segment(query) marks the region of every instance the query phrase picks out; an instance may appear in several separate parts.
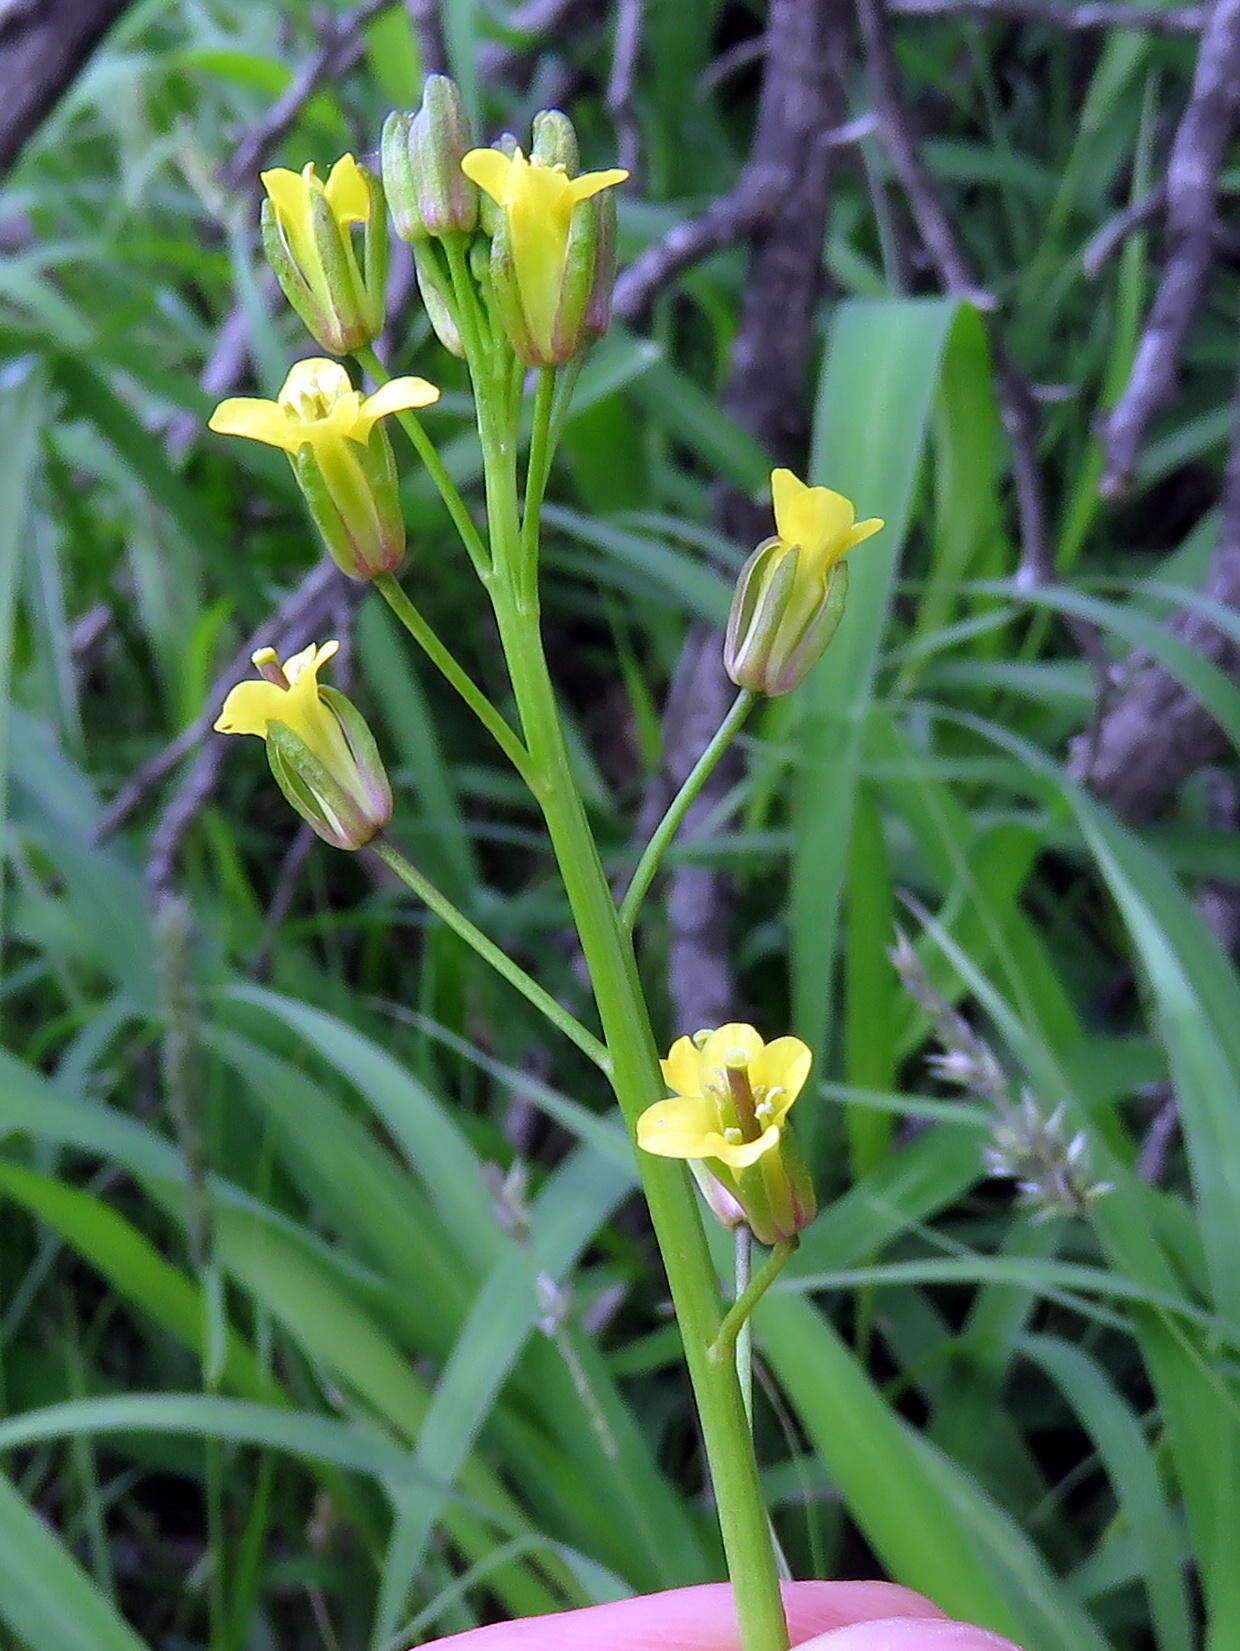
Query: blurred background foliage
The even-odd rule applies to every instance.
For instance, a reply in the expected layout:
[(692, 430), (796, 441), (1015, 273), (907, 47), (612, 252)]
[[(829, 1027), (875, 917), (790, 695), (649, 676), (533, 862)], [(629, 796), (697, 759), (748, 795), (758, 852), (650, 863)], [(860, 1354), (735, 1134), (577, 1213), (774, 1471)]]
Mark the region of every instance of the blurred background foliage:
[[(255, 180), (227, 166), (312, 56), (331, 17), (296, 0), (134, 0), (28, 147), (4, 187), (0, 276), (0, 780), (5, 850), (0, 1144), (0, 1637), (36, 1651), (394, 1646), (488, 1621), (722, 1574), (688, 1393), (626, 1142), (597, 1075), (370, 864), (302, 842), (252, 743), (192, 746), (108, 833), (108, 803), (201, 714), (229, 657), (302, 580), (318, 552), (285, 465), (259, 448), (206, 436), (215, 364), (270, 396), (307, 342), (258, 263)], [(1190, 340), (1182, 392), (1146, 447), (1128, 503), (1103, 503), (1095, 420), (1124, 383), (1157, 267), (1140, 228), (1090, 280), (1080, 255), (1102, 224), (1155, 183), (1194, 62), (1193, 36), (973, 18), (893, 26), (937, 188), (1042, 405), (1041, 457), (1060, 584), (1017, 587), (1010, 470), (985, 328), (909, 251), (883, 148), (870, 134), (840, 153), (816, 348), (803, 367), (814, 414), (812, 473), (891, 525), (857, 556), (850, 618), (820, 673), (752, 725), (743, 769), (680, 861), (724, 871), (737, 1012), (815, 1043), (820, 1100), (802, 1106), (827, 1208), (757, 1320), (759, 1450), (779, 1535), (797, 1575), (888, 1574), (1040, 1651), (1240, 1646), (1240, 988), (1210, 916), (1240, 880), (1236, 837), (1211, 803), (1226, 771), (1190, 777), (1153, 822), (1126, 824), (1062, 766), (1095, 715), (1097, 678), (1063, 619), (1089, 620), (1108, 656), (1156, 658), (1235, 736), (1238, 689), (1161, 623), (1199, 593), (1218, 534), (1240, 298), (1233, 254)], [(769, 457), (720, 406), (747, 273), (737, 245), (692, 268), (658, 298), (647, 327), (612, 334), (587, 366), (547, 510), (546, 625), (595, 827), (619, 878), (632, 863), (636, 816), (663, 756), (660, 711), (690, 622), (721, 622), (741, 556), (711, 513), (719, 480), (760, 495)], [(439, 681), (402, 647), (382, 605), (330, 593), (317, 625), (349, 639), (350, 677), (401, 783), (395, 834), (452, 896), (584, 1014), (582, 976), (534, 811)], [(625, 261), (735, 185), (751, 141), (761, 69), (757, 5), (681, 0), (648, 7), (636, 102), (643, 172), (620, 206)], [(1091, 1173), (1112, 1189), (1082, 1212), (1026, 1205), (985, 1167), (995, 1109), (933, 1075), (931, 1025), (888, 962), (897, 919), (915, 936), (921, 968), (997, 1051), (1014, 1094), (1089, 1142)], [(489, 133), (565, 100), (593, 165), (616, 153), (607, 101), (611, 16), (531, 33), (521, 14), (445, 0), (447, 54)], [(359, 34), (355, 63), (318, 85), (275, 150), (284, 165), (372, 151), (386, 110), (415, 103), (422, 70), (414, 7), (390, 6)], [(435, 496), (410, 465), (411, 588), (485, 681), (502, 694), (494, 637)], [(405, 286), (386, 344), (391, 362), (446, 386), (427, 422), (463, 485), (479, 474), (464, 387)], [(665, 1042), (674, 1034), (667, 905), (652, 902), (641, 954)], [(869, 107), (858, 60), (849, 116)]]

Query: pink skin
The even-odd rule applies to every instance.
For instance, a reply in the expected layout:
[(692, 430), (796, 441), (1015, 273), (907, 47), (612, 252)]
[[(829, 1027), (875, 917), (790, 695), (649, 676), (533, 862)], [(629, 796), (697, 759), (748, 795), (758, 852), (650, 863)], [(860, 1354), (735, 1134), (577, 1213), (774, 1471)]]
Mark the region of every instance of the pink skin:
[[(546, 1617), (489, 1626), (433, 1643), (424, 1651), (739, 1651), (729, 1589), (723, 1584), (694, 1587)], [(808, 1582), (785, 1585), (784, 1594), (793, 1645), (805, 1651), (1018, 1651), (1011, 1643), (990, 1632), (951, 1622), (927, 1598), (886, 1582)]]

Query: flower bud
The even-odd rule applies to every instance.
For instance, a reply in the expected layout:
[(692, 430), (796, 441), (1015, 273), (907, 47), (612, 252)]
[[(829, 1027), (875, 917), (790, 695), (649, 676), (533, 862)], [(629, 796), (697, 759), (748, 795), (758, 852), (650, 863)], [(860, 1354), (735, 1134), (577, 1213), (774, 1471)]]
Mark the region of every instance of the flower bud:
[(775, 537), (760, 545), (742, 569), (734, 596), (724, 644), (725, 669), (736, 685), (776, 697), (797, 688), (824, 653), (842, 618), (848, 583), (847, 565), (838, 562), (820, 584), (798, 579), (803, 553), (797, 548), (788, 549)]
[(461, 161), (471, 146), (471, 136), (458, 89), (447, 76), (433, 75), (426, 79), (421, 107), (413, 114), (394, 112), (385, 124), (382, 142), (382, 171), (398, 234), (409, 242), (456, 233), (472, 234), (478, 219), (478, 189), (461, 171)]
[(580, 169), (580, 152), (575, 128), (570, 118), (559, 109), (545, 109), (535, 115), (532, 125), (531, 161), (547, 168), (561, 168), (568, 177), (574, 177)]
[[(288, 301), (321, 346), (337, 356), (351, 353), (378, 337), (384, 323), (387, 262), (387, 224), (380, 182), (347, 154), (333, 166), (325, 184), (317, 176), (312, 162), (300, 174), (279, 167), (261, 174), (267, 196), (261, 212), (262, 236), (266, 256)], [(353, 230), (362, 225), (360, 261)]]
[(261, 649), (252, 657), (261, 679), (244, 681), (230, 690), (214, 728), (223, 733), (257, 735), (265, 740), (270, 769), (287, 800), (321, 838), (336, 847), (355, 851), (364, 846), (391, 821), (392, 791), (371, 731), (354, 705), (340, 692), (318, 682), (318, 671), (336, 654), (339, 644), (333, 641), (319, 647), (313, 644), (282, 664), (272, 648)]
[(849, 576), (842, 559), (850, 549), (879, 531), (885, 523), (875, 517), (857, 523), (851, 502), (825, 487), (809, 487), (784, 468), (772, 472), (772, 488), (777, 534), (756, 547), (738, 577), (724, 644), (724, 664), (731, 679), (739, 686), (777, 697), (799, 686), (835, 635), (844, 611)]
[(464, 348), (456, 318), (455, 298), (451, 289), (451, 283), (436, 252), (425, 242), (413, 241), (412, 250), (419, 293), (433, 329), (440, 342), (450, 353), (459, 358), (464, 358)]

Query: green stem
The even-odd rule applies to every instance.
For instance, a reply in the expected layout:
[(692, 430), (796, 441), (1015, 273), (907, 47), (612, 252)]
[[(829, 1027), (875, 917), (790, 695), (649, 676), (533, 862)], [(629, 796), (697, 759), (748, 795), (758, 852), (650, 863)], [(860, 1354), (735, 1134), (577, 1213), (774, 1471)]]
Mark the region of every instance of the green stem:
[[(496, 581), (491, 589), (541, 805), (587, 963), (612, 1065), (612, 1084), (631, 1133), (641, 1113), (666, 1094), (631, 941), (621, 924), (573, 775), (542, 642), (536, 594), (519, 590), (520, 545), (513, 422), (499, 406), (499, 385), (475, 373)], [(713, 1359), (709, 1350), (719, 1323), (718, 1285), (697, 1206), (682, 1164), (639, 1152), (638, 1167), (669, 1282), (701, 1420), (744, 1651), (787, 1651), (789, 1643), (775, 1558), (753, 1448), (734, 1365)]]
[(415, 893), (422, 902), (583, 1052), (604, 1073), (610, 1075), (612, 1063), (607, 1050), (600, 1041), (462, 913), (390, 842), (378, 836), (370, 845), (379, 858)]
[[(736, 1338), (735, 1361), (748, 1424), (752, 1435), (753, 1426), (752, 1333), (751, 1321), (747, 1318), (740, 1327)], [(741, 1301), (751, 1282), (753, 1237), (748, 1225), (736, 1227), (734, 1236), (735, 1274), (735, 1301)]]
[(539, 369), (534, 405), (531, 438), (528, 458), (524, 507), (522, 517), (522, 577), (527, 590), (537, 583), (540, 540), (540, 513), (554, 449), (552, 443), (552, 425), (557, 375), (554, 367)]
[(452, 685), (481, 721), (527, 784), (532, 784), (528, 752), (510, 725), (454, 657), (404, 591), (392, 574), (379, 574), (371, 581), (409, 633), (448, 682)]
[[(484, 542), (469, 513), (467, 506), (420, 421), (412, 411), (404, 410), (395, 415), (436, 486), (476, 570), (482, 577), (488, 572), (488, 560)], [(356, 352), (356, 358), (377, 384), (382, 385), (390, 381), (391, 376), (379, 360), (372, 346), (366, 344)]]
[(726, 717), (691, 771), (651, 837), (642, 855), (621, 907), (621, 920), (625, 929), (631, 933), (642, 904), (667, 849), (674, 838), (687, 812), (750, 712), (758, 696), (752, 690), (743, 689), (738, 694)]
[(735, 1361), (739, 1337), (754, 1309), (798, 1247), (799, 1239), (795, 1237), (782, 1240), (774, 1246), (761, 1270), (747, 1285), (726, 1314), (709, 1349), (709, 1357), (714, 1363), (731, 1366)]

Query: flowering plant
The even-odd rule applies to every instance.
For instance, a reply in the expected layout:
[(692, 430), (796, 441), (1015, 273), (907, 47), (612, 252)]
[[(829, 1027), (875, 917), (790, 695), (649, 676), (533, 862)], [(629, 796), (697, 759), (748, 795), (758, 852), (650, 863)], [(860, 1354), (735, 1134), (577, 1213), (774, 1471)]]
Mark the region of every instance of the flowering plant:
[[(323, 349), (351, 356), (375, 387), (363, 394), (341, 361), (315, 358), (296, 363), (276, 401), (229, 399), (212, 416), (212, 429), (283, 448), (327, 550), (352, 579), (370, 582), (490, 733), (539, 804), (589, 971), (601, 1032), (586, 1027), (437, 890), (389, 837), (393, 795), (375, 741), (352, 702), (318, 679), (337, 644), (313, 645), (282, 664), (270, 649), (254, 656), (259, 676), (230, 690), (216, 727), (264, 738), (272, 771), (286, 797), (327, 843), (377, 853), (417, 896), (584, 1052), (608, 1080), (636, 1143), (643, 1187), (668, 1277), (701, 1421), (745, 1651), (787, 1651), (777, 1558), (758, 1477), (747, 1417), (749, 1315), (815, 1215), (816, 1196), (793, 1139), (790, 1111), (807, 1084), (811, 1052), (794, 1036), (767, 1041), (741, 1022), (677, 1039), (661, 1064), (632, 941), (644, 898), (686, 810), (760, 695), (791, 691), (827, 647), (843, 604), (840, 557), (883, 525), (856, 519), (848, 500), (778, 469), (773, 476), (776, 535), (757, 550), (739, 584), (725, 658), (740, 691), (735, 705), (649, 841), (624, 900), (617, 904), (602, 867), (572, 766), (543, 644), (539, 613), (540, 514), (554, 454), (582, 357), (607, 326), (614, 267), (614, 191), (628, 176), (621, 168), (582, 172), (572, 123), (555, 110), (536, 117), (529, 155), (514, 143), (475, 148), (452, 82), (432, 76), (419, 111), (391, 115), (382, 140), (382, 182), (345, 155), (322, 183), (312, 169), (265, 173), (264, 243), (285, 295)], [(399, 422), (440, 496), (496, 621), (517, 713), (515, 725), (477, 685), (396, 578), (407, 547), (388, 419)], [(439, 396), (423, 378), (389, 378), (373, 346), (382, 331), (387, 211), (413, 250), (420, 291), (438, 340), (468, 367), (483, 461), (486, 509), (480, 525), (416, 414)], [(722, 1300), (698, 1200), (680, 1159), (689, 1161), (706, 1209), (737, 1234), (738, 1285), (730, 1305)], [(771, 1247), (764, 1268), (750, 1276), (750, 1240)]]

